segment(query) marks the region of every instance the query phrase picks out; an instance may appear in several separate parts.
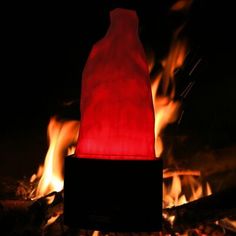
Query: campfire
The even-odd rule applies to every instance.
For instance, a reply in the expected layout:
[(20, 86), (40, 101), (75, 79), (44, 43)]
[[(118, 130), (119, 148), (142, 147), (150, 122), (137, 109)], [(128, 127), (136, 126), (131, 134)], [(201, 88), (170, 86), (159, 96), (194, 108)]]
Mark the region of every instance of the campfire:
[[(155, 118), (153, 125), (154, 142), (153, 151), (157, 160), (163, 159), (164, 166), (162, 184), (162, 232), (140, 232), (140, 234), (167, 235), (233, 235), (236, 231), (236, 204), (230, 200), (235, 197), (235, 186), (226, 187), (218, 190), (214, 185), (219, 177), (211, 164), (221, 153), (206, 151), (201, 153), (197, 153), (186, 162), (186, 157), (180, 158), (173, 147), (183, 146), (187, 137), (172, 137), (175, 129), (180, 123), (184, 113), (183, 105), (195, 82), (191, 81), (177, 94), (177, 82), (189, 59), (189, 47), (186, 39), (183, 35), (183, 25), (175, 31), (167, 54), (161, 61), (157, 61), (154, 54), (147, 55), (149, 77), (151, 86), (150, 88)], [(30, 235), (95, 235), (132, 234), (125, 232), (104, 232), (90, 229), (72, 228), (64, 224), (64, 161), (76, 153), (83, 157), (83, 151), (77, 149), (81, 128), (84, 133), (83, 121), (65, 119), (55, 116), (50, 118), (47, 130), (49, 144), (43, 165), (39, 167), (37, 173), (33, 174), (29, 180), (20, 181), (16, 189), (17, 199), (0, 199), (0, 221), (6, 231), (11, 231), (11, 235), (21, 235), (26, 232), (30, 232)], [(190, 7), (191, 1), (178, 1), (171, 9), (171, 11), (184, 11)], [(187, 70), (190, 77), (200, 64), (202, 59), (197, 58)], [(224, 166), (222, 161), (222, 169), (220, 173), (224, 173)], [(145, 106), (144, 111), (150, 112)], [(144, 127), (151, 128), (152, 124)], [(137, 132), (144, 132), (141, 128)], [(203, 162), (199, 167), (199, 160)], [(158, 70), (155, 64), (159, 63)], [(166, 133), (170, 128), (170, 134)], [(234, 152), (228, 149), (228, 153)], [(125, 154), (119, 153), (119, 157)], [(128, 157), (133, 156), (129, 152)], [(92, 110), (95, 115), (97, 111)], [(152, 196), (151, 192), (146, 194)], [(93, 198), (96, 198), (96, 191)], [(140, 145), (140, 149), (144, 146)]]

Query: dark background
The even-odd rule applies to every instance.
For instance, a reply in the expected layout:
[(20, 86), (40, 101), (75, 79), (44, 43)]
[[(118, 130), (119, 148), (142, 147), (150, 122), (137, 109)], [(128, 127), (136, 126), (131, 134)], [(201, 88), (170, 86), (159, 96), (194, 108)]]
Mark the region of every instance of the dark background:
[[(21, 5), (7, 6), (3, 9), (4, 13), (1, 32), (1, 49), (2, 53), (1, 86), (0, 154), (1, 160), (0, 175), (18, 177), (29, 176), (37, 170), (39, 163), (43, 162), (47, 147), (46, 129), (50, 117), (55, 114), (65, 117), (79, 118), (79, 105), (81, 76), (84, 64), (92, 45), (104, 35), (109, 24), (109, 10), (117, 6), (123, 6), (121, 1), (90, 1), (86, 5), (81, 3), (75, 6), (55, 5)], [(189, 50), (194, 62), (201, 57), (201, 62), (190, 79), (183, 69), (182, 78), (185, 84), (193, 80), (195, 84), (190, 93), (184, 102), (184, 113), (181, 123), (178, 128), (178, 135), (196, 136), (204, 144), (216, 149), (236, 144), (235, 132), (236, 110), (236, 83), (235, 68), (236, 64), (235, 15), (233, 4), (229, 1), (220, 2), (201, 0), (195, 0), (192, 6), (187, 14), (171, 14), (169, 10), (174, 1), (160, 0), (162, 1), (136, 1), (130, 5), (136, 9), (140, 18), (141, 33), (140, 37), (146, 48), (150, 48), (156, 53), (157, 59), (161, 59), (167, 51), (174, 30), (185, 21), (185, 34), (189, 41)], [(69, 101), (76, 101), (72, 108), (66, 108), (62, 105)], [(187, 66), (192, 67), (190, 62)]]

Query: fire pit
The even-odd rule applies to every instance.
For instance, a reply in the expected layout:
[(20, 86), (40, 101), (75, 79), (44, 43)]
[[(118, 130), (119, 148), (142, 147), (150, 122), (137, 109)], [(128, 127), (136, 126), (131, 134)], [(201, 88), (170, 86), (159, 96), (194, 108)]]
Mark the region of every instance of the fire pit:
[[(136, 120), (143, 126), (148, 123), (148, 131), (155, 129), (155, 143), (144, 156), (139, 153), (128, 155), (126, 146), (118, 155), (112, 150), (111, 139), (105, 141), (100, 135), (105, 132), (94, 133), (92, 138), (98, 137), (99, 145), (92, 145), (95, 149), (88, 149), (84, 140), (78, 145), (78, 136), (88, 138), (84, 132), (89, 127), (101, 127), (101, 122), (108, 113), (100, 110), (101, 106), (91, 106), (93, 119), (73, 120), (54, 116), (49, 122), (48, 131), (50, 143), (44, 166), (30, 179), (16, 181), (0, 180), (0, 215), (1, 233), (8, 235), (23, 235), (27, 233), (34, 235), (108, 235), (132, 233), (159, 235), (150, 231), (159, 231), (162, 223), (164, 235), (186, 234), (191, 235), (231, 235), (235, 230), (235, 172), (235, 151), (233, 129), (229, 131), (233, 120), (231, 88), (226, 87), (227, 93), (226, 98), (221, 99), (211, 92), (221, 94), (223, 83), (230, 87), (231, 82), (227, 82), (230, 72), (224, 73), (233, 62), (230, 56), (226, 65), (226, 60), (219, 60), (220, 51), (215, 49), (212, 43), (206, 42), (203, 34), (198, 36), (207, 47), (208, 59), (202, 50), (193, 56), (184, 37), (183, 27), (177, 28), (165, 53), (157, 47), (156, 54), (147, 54), (155, 117), (155, 124), (151, 121), (143, 122), (149, 111), (143, 109), (138, 119), (131, 118), (134, 122), (127, 126), (116, 130), (129, 131), (137, 136), (151, 137), (141, 130), (131, 129)], [(191, 4), (186, 1), (179, 1), (171, 7), (171, 14), (177, 22), (167, 26), (175, 28), (181, 17), (187, 13)], [(115, 105), (118, 86), (112, 84), (110, 88), (114, 94), (111, 100)], [(135, 150), (137, 145), (132, 145), (132, 139), (123, 137), (124, 143)], [(109, 107), (112, 120), (119, 124), (116, 113)], [(215, 56), (213, 65), (201, 65)], [(212, 122), (212, 111), (217, 105), (215, 122)], [(180, 132), (184, 125), (191, 129), (189, 133)], [(191, 100), (191, 92), (201, 90), (194, 94), (198, 102)], [(223, 33), (216, 41), (228, 41)], [(209, 84), (203, 81), (206, 77), (214, 78)], [(22, 142), (16, 142), (15, 148), (29, 137), (26, 133)], [(216, 82), (215, 77), (224, 78), (224, 82)], [(161, 44), (162, 37), (158, 37), (159, 41), (155, 39), (155, 44)], [(124, 89), (131, 90), (134, 86), (127, 85)], [(120, 144), (119, 137), (115, 137), (116, 143)], [(199, 73), (199, 68), (209, 72)], [(200, 128), (205, 119), (207, 125)], [(104, 96), (95, 96), (101, 101)], [(12, 139), (9, 151), (12, 152)], [(110, 124), (108, 129), (112, 129), (114, 125)], [(141, 97), (137, 95), (135, 103)], [(203, 84), (204, 90), (198, 89)], [(96, 53), (89, 58), (93, 60)], [(226, 121), (219, 124), (217, 120)], [(193, 115), (195, 123), (191, 123)], [(219, 108), (222, 114), (218, 116)], [(83, 122), (89, 120), (89, 125)], [(8, 142), (3, 141), (3, 146)], [(77, 148), (81, 144), (82, 149)], [(161, 208), (163, 208), (161, 220)], [(78, 110), (80, 105), (76, 104)], [(65, 189), (63, 183), (65, 178)], [(67, 107), (72, 105), (67, 103)], [(190, 126), (195, 126), (193, 130)]]

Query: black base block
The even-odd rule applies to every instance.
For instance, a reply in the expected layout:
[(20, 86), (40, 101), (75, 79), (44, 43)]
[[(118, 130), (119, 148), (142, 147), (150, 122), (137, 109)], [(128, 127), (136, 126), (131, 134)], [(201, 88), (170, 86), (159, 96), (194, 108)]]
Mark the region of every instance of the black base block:
[(65, 164), (64, 203), (64, 220), (66, 225), (82, 229), (88, 229), (106, 231), (148, 232), (161, 230), (162, 212), (162, 161), (157, 159), (152, 161), (131, 161), (88, 159), (71, 157), (66, 157)]

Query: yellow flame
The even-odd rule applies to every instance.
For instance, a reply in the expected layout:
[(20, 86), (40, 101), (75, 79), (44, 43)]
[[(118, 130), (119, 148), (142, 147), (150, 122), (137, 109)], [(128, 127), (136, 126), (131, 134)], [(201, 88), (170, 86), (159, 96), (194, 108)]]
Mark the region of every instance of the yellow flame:
[(45, 225), (44, 228), (45, 228), (50, 225), (54, 223), (57, 219), (59, 216), (60, 215), (57, 215), (53, 216), (50, 218), (49, 219)]
[[(180, 176), (181, 172), (179, 171), (175, 171), (165, 176), (165, 174), (163, 176), (163, 208), (168, 208), (181, 205), (198, 199), (202, 197), (210, 195), (212, 193), (211, 190), (209, 183), (206, 183), (205, 189), (203, 186), (204, 186), (201, 180), (201, 176), (200, 175), (196, 175), (196, 171), (190, 172), (192, 171), (184, 172), (183, 171), (183, 176)], [(167, 220), (173, 225), (175, 218), (175, 216), (171, 215), (169, 216), (163, 213), (163, 217)], [(165, 169), (164, 172), (165, 173)]]
[[(168, 124), (175, 122), (178, 117), (178, 113), (181, 103), (174, 100), (175, 92), (175, 73), (177, 69), (181, 67), (184, 61), (186, 53), (186, 42), (177, 38), (178, 34), (180, 31), (179, 29), (175, 35), (174, 39), (171, 45), (170, 50), (167, 56), (161, 63), (163, 68), (161, 72), (155, 78), (152, 83), (152, 94), (154, 107), (155, 117), (155, 149), (156, 157), (160, 157), (160, 156), (163, 151), (163, 143), (161, 137), (161, 133)], [(151, 70), (154, 59), (148, 64), (152, 65), (149, 67)]]
[[(163, 208), (171, 207), (181, 205), (198, 199), (202, 197), (210, 195), (212, 193), (211, 190), (209, 183), (206, 183), (205, 189), (203, 186), (200, 176), (191, 175), (190, 171), (189, 170), (189, 175), (179, 176), (181, 175), (176, 174), (179, 173), (177, 170), (175, 174), (175, 172), (174, 171), (172, 175), (169, 175), (166, 179), (164, 176), (163, 189)], [(195, 174), (194, 170), (192, 174)], [(168, 180), (171, 179), (171, 181)]]
[[(36, 198), (44, 196), (54, 191), (60, 191), (63, 189), (64, 181), (63, 171), (64, 161), (65, 156), (74, 152), (73, 145), (76, 143), (79, 131), (79, 121), (72, 120), (70, 121), (60, 121), (55, 117), (51, 117), (48, 127), (49, 147), (45, 159), (44, 166), (39, 168), (37, 176), (40, 180), (36, 192)], [(32, 176), (32, 181), (35, 180), (35, 176)]]

